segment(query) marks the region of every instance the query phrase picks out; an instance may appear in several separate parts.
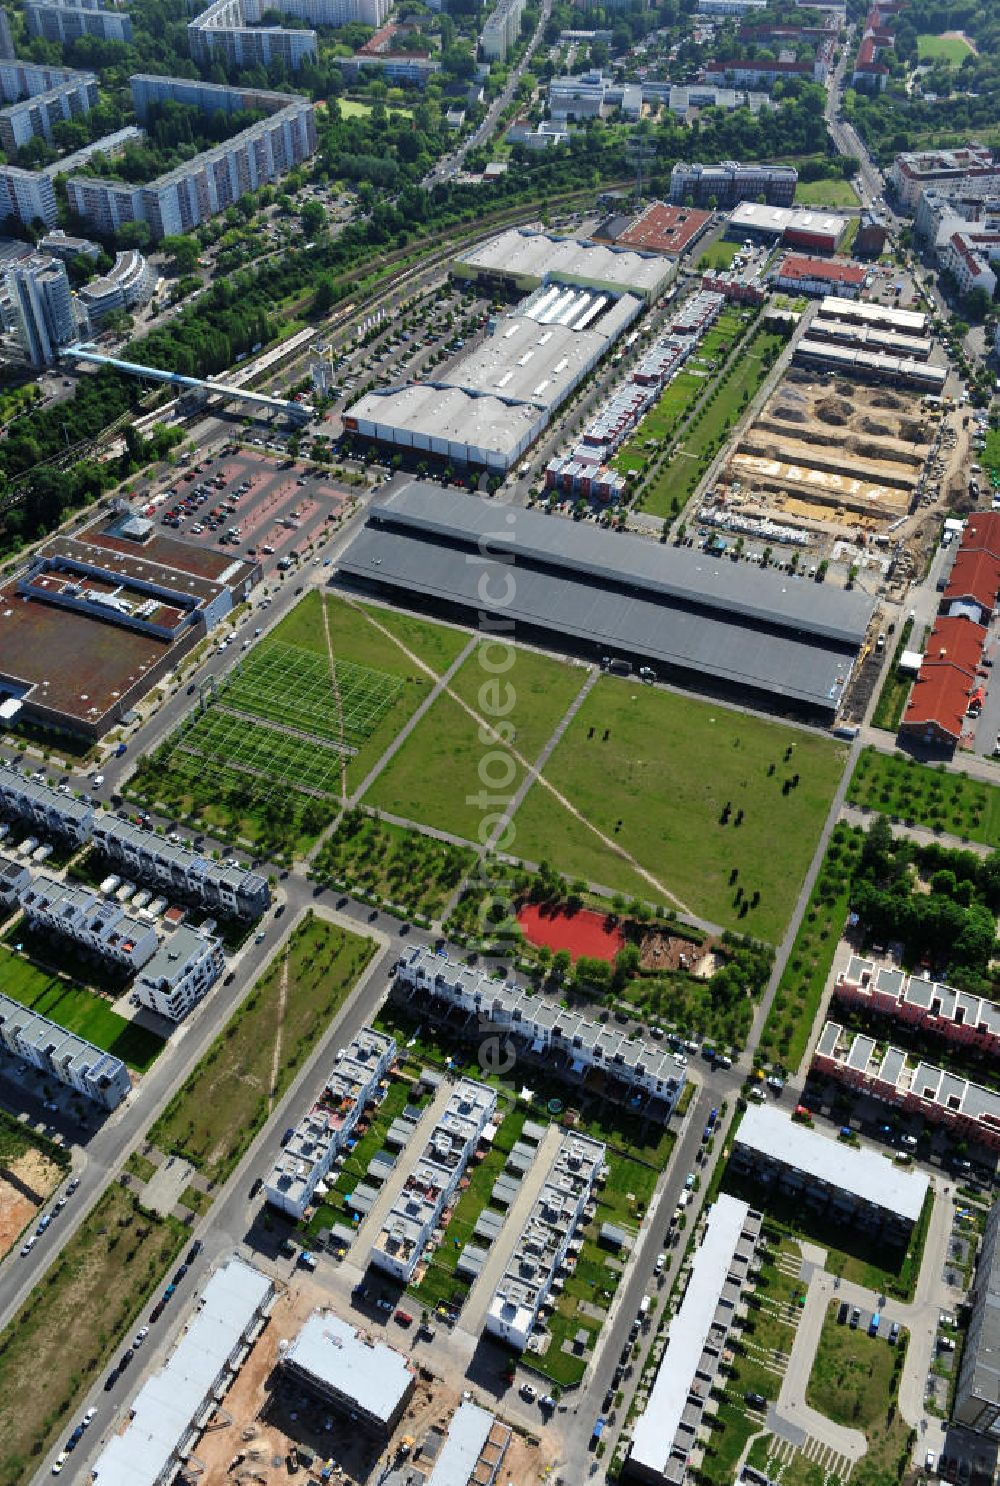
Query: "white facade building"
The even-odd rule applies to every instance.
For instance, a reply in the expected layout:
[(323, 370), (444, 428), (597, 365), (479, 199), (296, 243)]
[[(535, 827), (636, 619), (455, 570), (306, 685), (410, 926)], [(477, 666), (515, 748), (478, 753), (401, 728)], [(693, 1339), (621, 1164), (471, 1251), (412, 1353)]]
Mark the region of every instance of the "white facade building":
[(520, 37), (522, 18), (526, 0), (498, 0), (487, 20), (480, 37), (480, 50), (484, 61), (504, 61)]
[(133, 973), (145, 965), (156, 953), (158, 941), (154, 925), (128, 914), (122, 905), (112, 899), (104, 898), (80, 884), (61, 882), (39, 874), (21, 896), (21, 904), (30, 925), (69, 939), (103, 959)]
[(360, 1029), (346, 1049), (337, 1057), (320, 1101), (295, 1128), (264, 1185), (264, 1194), (267, 1204), (300, 1221), (312, 1203), (319, 1183), (324, 1179), (347, 1144), (365, 1108), (375, 1100), (381, 1083), (396, 1057), (396, 1039), (367, 1026)]
[(265, 876), (240, 867), (234, 862), (203, 857), (188, 847), (168, 842), (164, 837), (102, 811), (91, 823), (91, 833), (95, 846), (115, 864), (124, 867), (130, 877), (149, 882), (229, 916), (247, 918), (258, 917), (270, 903), (270, 888)]
[(485, 1331), (523, 1352), (527, 1347), (558, 1270), (565, 1259), (581, 1219), (604, 1169), (606, 1149), (602, 1143), (574, 1132), (564, 1134), (551, 1167), (487, 1311), (485, 1321)]
[(12, 1054), (108, 1110), (115, 1109), (131, 1090), (130, 1076), (123, 1061), (0, 993), (0, 1044)]
[(73, 343), (79, 337), (66, 265), (56, 260), (36, 256), (14, 265), (6, 273), (6, 288), (14, 313), (19, 343), (33, 368), (43, 368), (56, 363), (59, 348)]
[(225, 968), (225, 959), (221, 941), (213, 936), (206, 936), (187, 925), (178, 925), (162, 942), (136, 978), (134, 989), (141, 1005), (174, 1022), (182, 1020), (209, 991)]
[(456, 1191), (468, 1165), (496, 1110), (497, 1092), (485, 1084), (467, 1078), (460, 1081), (433, 1130), (420, 1158), (415, 1164), (371, 1249), (371, 1263), (403, 1282), (408, 1284), (448, 1203)]
[(675, 1107), (686, 1079), (683, 1067), (675, 1063), (669, 1051), (653, 1043), (626, 1036), (611, 1025), (596, 1021), (564, 1008), (548, 997), (530, 993), (517, 985), (491, 978), (485, 971), (457, 963), (437, 955), (431, 947), (413, 947), (399, 960), (396, 975), (404, 985), (480, 1016), (526, 1043), (534, 1056), (558, 1052), (565, 1056), (567, 1074), (581, 1080), (598, 1071), (606, 1081), (618, 1081), (630, 1094), (640, 1090), (667, 1105), (666, 1119)]
[(54, 787), (33, 779), (5, 760), (0, 759), (0, 816), (25, 822), (36, 827), (45, 834), (64, 838), (76, 845), (81, 845), (90, 838), (96, 813), (93, 807), (69, 795), (63, 795)]

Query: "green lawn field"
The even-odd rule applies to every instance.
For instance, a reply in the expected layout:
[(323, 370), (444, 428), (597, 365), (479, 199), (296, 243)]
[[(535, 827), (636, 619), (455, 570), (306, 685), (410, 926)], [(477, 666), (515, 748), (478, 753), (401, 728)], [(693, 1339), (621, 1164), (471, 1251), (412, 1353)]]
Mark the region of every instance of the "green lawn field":
[(922, 62), (944, 61), (954, 67), (960, 66), (966, 56), (971, 55), (972, 49), (961, 37), (936, 35), (925, 33), (917, 36), (918, 59)]
[[(710, 920), (776, 943), (785, 927), (844, 765), (847, 750), (825, 739), (709, 703), (604, 676), (590, 694), (548, 762), (544, 776), (609, 837), (618, 843), (694, 912)], [(651, 900), (657, 892), (536, 781), (516, 817), (514, 851), (530, 861), (546, 858), (566, 873)], [(758, 905), (741, 913), (735, 894), (741, 886), (743, 902), (760, 892)], [(783, 793), (784, 781), (797, 772), (800, 785)], [(719, 821), (727, 802), (732, 810), (726, 826)], [(734, 822), (739, 809), (745, 812), (739, 827)]]
[[(362, 667), (374, 674), (365, 685), (384, 692), (391, 701), (348, 759), (343, 774), (348, 794), (358, 786), (469, 639), (461, 630), (311, 591), (254, 651), (234, 679), (230, 694), (242, 713), (263, 718), (261, 723), (221, 711), (229, 694), (225, 691), (188, 734), (179, 728), (154, 760), (141, 760), (128, 796), (231, 839), (254, 845), (265, 854), (286, 860), (308, 849), (329, 819), (340, 797), (341, 769), (337, 751), (273, 729), (266, 724), (282, 719), (273, 673), (261, 686), (259, 711), (255, 710), (255, 679), (264, 677), (269, 656), (286, 657), (302, 656), (302, 663), (288, 672), (288, 720), (307, 726), (305, 709), (299, 717), (296, 675), (309, 676), (318, 659), (328, 670), (331, 652), (346, 677), (348, 668)], [(316, 737), (328, 738), (338, 708), (330, 708), (331, 686), (324, 718), (321, 694)], [(298, 791), (298, 782), (323, 792), (319, 797)], [(268, 784), (280, 780), (268, 799)], [(193, 752), (174, 746), (184, 740)], [(226, 764), (243, 763), (243, 770)]]
[(696, 268), (697, 273), (712, 269), (724, 269), (730, 266), (734, 258), (740, 251), (741, 243), (720, 240), (700, 255)]
[(120, 1058), (136, 1071), (145, 1071), (163, 1048), (163, 1039), (153, 1032), (134, 1024), (120, 1015), (101, 997), (54, 974), (0, 944), (0, 988), (12, 999)]
[(678, 453), (650, 484), (642, 500), (643, 509), (654, 515), (669, 515), (690, 498), (730, 430), (725, 427), (728, 418), (731, 428), (736, 425), (763, 383), (772, 362), (764, 360), (780, 348), (783, 338), (760, 328), (732, 361), (726, 375), (717, 383), (711, 400), (702, 407), (685, 435)]
[[(507, 750), (480, 736), (478, 726), (455, 700), (442, 694), (364, 797), (365, 805), (478, 842), (486, 818), (501, 812), (523, 778), (523, 771)], [(514, 698), (509, 720), (515, 731), (513, 746), (528, 761), (536, 758), (583, 683), (586, 673), (579, 668), (522, 648), (513, 649), (514, 665), (497, 677), (483, 667), (480, 651), (468, 656), (452, 682), (456, 695), (478, 712), (508, 704), (503, 685), (509, 684)], [(502, 691), (494, 702), (489, 695), (498, 681)], [(489, 661), (494, 648), (488, 645), (485, 655)], [(478, 800), (485, 790), (488, 801)], [(488, 719), (497, 726), (501, 718)]]
[(857, 208), (859, 204), (858, 196), (849, 181), (840, 178), (811, 181), (798, 181), (795, 192), (795, 204), (805, 206), (821, 206), (833, 208)]

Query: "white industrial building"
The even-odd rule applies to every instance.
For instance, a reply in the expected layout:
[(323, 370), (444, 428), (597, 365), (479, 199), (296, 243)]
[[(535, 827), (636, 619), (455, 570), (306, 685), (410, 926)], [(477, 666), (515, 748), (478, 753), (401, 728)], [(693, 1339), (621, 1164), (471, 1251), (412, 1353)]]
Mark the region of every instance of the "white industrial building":
[(182, 924), (171, 931), (137, 976), (133, 988), (140, 1005), (174, 1022), (182, 1020), (203, 998), (215, 983), (226, 966), (221, 940)]
[(113, 1434), (94, 1464), (90, 1477), (98, 1486), (164, 1486), (175, 1481), (188, 1458), (196, 1456), (198, 1439), (238, 1374), (256, 1338), (267, 1324), (274, 1295), (272, 1281), (242, 1260), (233, 1259), (211, 1276), (178, 1344), (164, 1366), (146, 1381), (132, 1403), (129, 1422), (121, 1433)]
[(620, 1084), (631, 1102), (637, 1090), (666, 1105), (669, 1119), (685, 1083), (684, 1069), (673, 1061), (670, 1051), (653, 1042), (630, 1037), (613, 1026), (560, 1006), (554, 999), (527, 991), (518, 985), (492, 978), (486, 971), (449, 960), (437, 954), (432, 947), (413, 947), (404, 954), (397, 967), (397, 977), (404, 985), (485, 1019), (524, 1042), (533, 1055), (563, 1054), (568, 1075), (584, 1082), (592, 1074), (601, 1078), (604, 1097), (613, 1097), (613, 1084)]
[(344, 1150), (362, 1113), (377, 1096), (379, 1086), (395, 1059), (397, 1050), (395, 1038), (365, 1025), (336, 1059), (320, 1101), (297, 1125), (263, 1186), (266, 1203), (300, 1221), (339, 1154)]
[(822, 318), (840, 320), (875, 330), (880, 330), (917, 337), (926, 336), (927, 316), (922, 311), (906, 310), (865, 302), (850, 301), (840, 296), (827, 296), (821, 302), (819, 313)]
[(546, 1178), (488, 1308), (485, 1320), (485, 1331), (523, 1352), (528, 1346), (540, 1312), (547, 1301), (558, 1270), (565, 1259), (585, 1211), (604, 1168), (606, 1149), (602, 1143), (574, 1132), (565, 1133)]
[[(495, 317), (485, 340), (462, 357), (438, 380), (375, 389), (362, 397), (344, 414), (344, 429), (379, 442), (505, 473), (543, 431), (554, 412), (588, 376), (642, 309), (642, 290), (630, 293), (620, 287), (598, 289), (564, 281), (561, 269), (553, 269), (545, 284), (528, 274), (533, 291), (511, 314)], [(655, 260), (657, 284), (672, 276), (672, 266), (659, 257)], [(646, 266), (646, 256), (589, 248), (623, 260), (634, 259)]]
[(14, 1057), (21, 1059), (108, 1110), (114, 1109), (129, 1093), (132, 1084), (127, 1068), (121, 1059), (97, 1047), (45, 1017), (0, 993), (0, 1042)]
[(404, 1283), (409, 1283), (446, 1206), (457, 1190), (468, 1165), (496, 1112), (497, 1091), (475, 1080), (463, 1078), (456, 1087), (405, 1182), (371, 1249), (371, 1263)]
[(41, 873), (21, 895), (21, 905), (31, 927), (67, 938), (98, 957), (131, 973), (141, 969), (156, 953), (158, 941), (155, 925), (129, 914), (122, 904), (110, 898), (105, 898), (79, 883), (57, 881)]
[(617, 294), (635, 294), (648, 301), (656, 297), (672, 277), (672, 266), (659, 254), (641, 252), (524, 228), (511, 228), (453, 260), (452, 273), (455, 278), (505, 283), (525, 292), (553, 282)]
[(762, 1221), (761, 1215), (731, 1196), (721, 1194), (711, 1208), (701, 1244), (695, 1253), (684, 1297), (669, 1325), (667, 1340), (646, 1405), (634, 1424), (627, 1469), (629, 1476), (654, 1486), (680, 1486), (687, 1474), (698, 1445), (698, 1435), (733, 1323), (737, 1319), (746, 1286), (755, 1268), (754, 1259)]
[(281, 1368), (309, 1391), (340, 1411), (381, 1433), (390, 1433), (399, 1420), (415, 1386), (416, 1374), (412, 1363), (398, 1350), (363, 1333), (328, 1311), (317, 1311), (312, 1314), (282, 1357)]
[(425, 1486), (495, 1486), (513, 1433), (511, 1428), (497, 1419), (495, 1414), (466, 1399), (460, 1405), (451, 1421), (445, 1440)]

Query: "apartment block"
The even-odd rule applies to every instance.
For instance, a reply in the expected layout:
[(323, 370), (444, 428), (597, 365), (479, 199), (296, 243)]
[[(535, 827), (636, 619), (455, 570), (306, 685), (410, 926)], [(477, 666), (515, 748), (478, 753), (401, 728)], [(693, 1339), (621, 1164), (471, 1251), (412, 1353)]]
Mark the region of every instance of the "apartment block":
[(510, 1036), (526, 1056), (543, 1058), (548, 1070), (564, 1078), (586, 1084), (590, 1090), (614, 1101), (635, 1104), (635, 1095), (640, 1092), (659, 1105), (658, 1117), (670, 1118), (685, 1082), (684, 1068), (667, 1051), (656, 1044), (628, 1036), (611, 1026), (562, 1007), (553, 999), (528, 992), (518, 985), (491, 978), (485, 971), (457, 963), (437, 954), (430, 948), (414, 946), (402, 956), (396, 968), (397, 980), (446, 1007), (459, 1007)]
[(225, 959), (221, 940), (182, 924), (173, 929), (160, 944), (136, 978), (133, 989), (141, 1005), (174, 1022), (182, 1021), (213, 986), (225, 968)]
[(487, 19), (480, 37), (480, 52), (484, 61), (504, 61), (520, 37), (522, 18), (526, 0), (498, 0)]
[(798, 175), (794, 167), (757, 164), (743, 164), (729, 160), (720, 164), (690, 163), (676, 163), (671, 174), (670, 202), (683, 205), (690, 200), (695, 206), (708, 206), (714, 201), (717, 207), (726, 208), (744, 201), (756, 201), (761, 194), (769, 206), (789, 206), (793, 204)]
[(905, 1241), (921, 1213), (929, 1184), (924, 1174), (902, 1168), (876, 1150), (854, 1148), (794, 1120), (775, 1107), (755, 1105), (747, 1109), (735, 1134), (731, 1162), (734, 1171), (745, 1173), (765, 1188), (773, 1187), (817, 1213), (829, 1215), (833, 1221), (880, 1233), (891, 1241)]
[(994, 1150), (1000, 1150), (1000, 1095), (922, 1059), (912, 1064), (904, 1050), (859, 1033), (855, 1034), (833, 1021), (826, 1022), (813, 1059), (813, 1071), (910, 1113), (919, 1115), (928, 1123), (946, 1126), (957, 1138), (980, 1142)]
[(367, 1026), (361, 1029), (335, 1062), (319, 1102), (296, 1127), (264, 1184), (265, 1201), (272, 1207), (300, 1221), (316, 1195), (316, 1191), (347, 1144), (365, 1109), (376, 1099), (379, 1086), (397, 1056), (396, 1039)]
[(721, 1193), (710, 1209), (699, 1247), (695, 1252), (683, 1300), (668, 1327), (667, 1341), (644, 1409), (635, 1421), (626, 1469), (627, 1477), (658, 1486), (680, 1486), (702, 1462), (701, 1433), (712, 1388), (723, 1384), (719, 1372), (733, 1332), (746, 1315), (746, 1296), (759, 1266), (756, 1255), (763, 1215), (731, 1196)]
[(413, 1167), (371, 1250), (372, 1264), (408, 1284), (443, 1213), (456, 1192), (469, 1163), (496, 1111), (497, 1095), (493, 1089), (472, 1079), (462, 1079), (452, 1094), (421, 1155)]
[(994, 161), (992, 149), (982, 145), (953, 150), (930, 150), (897, 154), (889, 173), (888, 180), (900, 206), (909, 211), (914, 211), (924, 188), (939, 185), (964, 185), (974, 180), (1000, 176), (1000, 164)]
[(55, 836), (76, 845), (81, 845), (90, 838), (96, 814), (94, 807), (24, 774), (14, 765), (0, 758), (0, 816), (34, 827), (47, 836)]
[(108, 1110), (116, 1108), (131, 1090), (131, 1081), (125, 1064), (119, 1059), (0, 993), (0, 1044), (14, 1056), (21, 1059)]
[(8, 58), (0, 60), (0, 102), (8, 106), (0, 108), (0, 147), (11, 154), (37, 136), (52, 141), (56, 123), (85, 115), (98, 101), (97, 77), (92, 73), (58, 68)]
[(600, 1141), (568, 1131), (562, 1138), (551, 1167), (488, 1308), (485, 1319), (485, 1331), (523, 1352), (528, 1345), (559, 1269), (564, 1262), (605, 1165), (606, 1148)]
[[(896, 967), (876, 965), (871, 959), (854, 956), (837, 978), (834, 988), (836, 998), (846, 1005), (885, 1015), (935, 1034), (951, 1043), (994, 1055), (1000, 1055), (1000, 1005), (973, 994), (946, 986), (922, 975), (909, 975)], [(966, 621), (943, 621), (947, 624), (970, 623)]]
[(28, 34), (58, 44), (65, 45), (85, 37), (126, 44), (132, 40), (132, 26), (130, 17), (124, 10), (106, 7), (97, 0), (43, 0), (26, 0), (25, 17)]
[(158, 939), (154, 925), (133, 916), (118, 902), (104, 897), (77, 883), (58, 881), (40, 873), (21, 896), (21, 904), (30, 926), (71, 940), (82, 948), (131, 973), (140, 969), (156, 954)]
[(89, 324), (97, 329), (112, 314), (144, 304), (152, 297), (158, 277), (157, 272), (137, 249), (117, 253), (112, 267), (106, 275), (91, 280), (78, 291), (78, 300), (86, 311)]
[(29, 226), (39, 221), (49, 228), (55, 226), (58, 220), (58, 209), (52, 179), (44, 172), (29, 171), (13, 165), (0, 165), (0, 222), (12, 217), (22, 225)]
[(102, 811), (91, 823), (91, 834), (95, 847), (131, 878), (152, 883), (183, 899), (197, 903), (230, 917), (257, 918), (268, 906), (271, 898), (270, 887), (265, 877), (228, 861), (213, 861), (182, 845), (174, 845), (155, 833)]
[(155, 239), (187, 232), (221, 212), (248, 193), (277, 180), (314, 153), (317, 146), (314, 106), (307, 98), (252, 88), (241, 88), (183, 79), (138, 75), (131, 79), (133, 106), (142, 120), (152, 105), (172, 100), (210, 112), (232, 113), (250, 108), (268, 115), (225, 142), (198, 155), (148, 184), (139, 185), (87, 177), (70, 177), (66, 184), (68, 204), (77, 216), (99, 233), (112, 234), (129, 222), (144, 221)]
[(995, 1203), (984, 1228), (974, 1279), (969, 1298), (969, 1321), (953, 1403), (952, 1419), (955, 1424), (991, 1438), (995, 1442), (1000, 1433), (1000, 1376), (997, 1359), (1000, 1355), (1000, 1203)]
[(391, 1433), (401, 1418), (416, 1385), (416, 1367), (397, 1349), (353, 1327), (329, 1311), (316, 1311), (310, 1316), (281, 1358), (281, 1369), (310, 1394), (320, 1398), (340, 1415), (349, 1416), (351, 1421), (380, 1435)]

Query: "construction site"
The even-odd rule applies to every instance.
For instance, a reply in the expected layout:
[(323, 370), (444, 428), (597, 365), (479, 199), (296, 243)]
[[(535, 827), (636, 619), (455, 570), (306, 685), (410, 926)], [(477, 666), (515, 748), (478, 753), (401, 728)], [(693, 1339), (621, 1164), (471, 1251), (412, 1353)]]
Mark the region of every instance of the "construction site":
[[(282, 1362), (312, 1315), (330, 1305), (329, 1289), (298, 1273), (288, 1287), (279, 1291), (268, 1326), (256, 1340), (231, 1389), (197, 1445), (199, 1486), (273, 1486), (295, 1474), (306, 1486), (312, 1482), (357, 1483), (372, 1481), (418, 1483), (431, 1477), (436, 1459), (445, 1447), (454, 1415), (472, 1396), (468, 1389), (448, 1385), (430, 1366), (410, 1364), (412, 1384), (390, 1429), (372, 1428), (368, 1419), (306, 1387)], [(489, 1433), (501, 1440), (502, 1477), (486, 1474), (482, 1480), (509, 1479), (526, 1484), (544, 1479), (549, 1462), (540, 1444), (496, 1420)], [(378, 1325), (370, 1336), (363, 1330), (358, 1333), (360, 1342), (386, 1354), (380, 1365), (383, 1372), (398, 1355), (402, 1367), (407, 1358), (389, 1347)]]
[(779, 546), (801, 548), (801, 558), (813, 566), (824, 559), (870, 568), (894, 587), (923, 571), (940, 534), (940, 517), (967, 509), (965, 478), (969, 439), (958, 415), (943, 415), (940, 405), (905, 390), (827, 377), (793, 366), (753, 422), (735, 439), (716, 486), (702, 504), (701, 519), (717, 528), (761, 537)]

